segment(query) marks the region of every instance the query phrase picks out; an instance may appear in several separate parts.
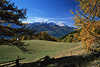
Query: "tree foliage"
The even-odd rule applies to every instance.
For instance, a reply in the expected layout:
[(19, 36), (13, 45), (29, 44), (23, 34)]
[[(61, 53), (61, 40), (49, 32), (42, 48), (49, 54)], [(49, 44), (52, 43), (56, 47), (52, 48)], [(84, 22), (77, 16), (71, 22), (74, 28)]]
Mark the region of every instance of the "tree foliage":
[(95, 50), (96, 47), (96, 50), (98, 46), (96, 45), (99, 45), (100, 46), (99, 42), (100, 38), (99, 33), (100, 35), (99, 31), (100, 33), (100, 28), (99, 30), (100, 26), (100, 0), (76, 0), (80, 3), (79, 4), (75, 12), (73, 13), (75, 16), (74, 21), (75, 19), (75, 24), (81, 31), (80, 32), (80, 36), (83, 47), (84, 47), (88, 50)]
[[(11, 37), (15, 37), (19, 35), (19, 32), (20, 34), (22, 29), (20, 27), (20, 31), (19, 28), (13, 28), (10, 26), (14, 24), (20, 26), (24, 25), (21, 23), (21, 19), (24, 19), (25, 18), (26, 10), (27, 9), (18, 9), (18, 7), (14, 5), (14, 3), (10, 0), (0, 0), (0, 38), (1, 40), (5, 40), (5, 36), (6, 38), (10, 36)], [(6, 24), (8, 25), (5, 25)]]
[(60, 38), (62, 41), (67, 42), (80, 42), (80, 36), (79, 38), (80, 33), (79, 35), (80, 30), (76, 30)]
[(48, 34), (48, 32), (40, 32), (38, 33), (34, 35), (33, 34), (33, 39), (43, 40), (52, 41), (61, 41), (59, 39), (55, 37)]

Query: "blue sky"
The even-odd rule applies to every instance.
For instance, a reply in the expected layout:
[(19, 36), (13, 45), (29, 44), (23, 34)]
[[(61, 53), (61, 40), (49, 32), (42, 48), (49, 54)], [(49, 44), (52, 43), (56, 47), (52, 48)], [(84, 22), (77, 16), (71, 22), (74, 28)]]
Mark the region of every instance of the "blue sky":
[(27, 10), (27, 18), (28, 16), (27, 20), (23, 21), (26, 22), (30, 22), (28, 23), (37, 22), (53, 22), (61, 24), (63, 23), (69, 25), (69, 26), (73, 26), (74, 22), (73, 19), (72, 21), (73, 16), (70, 12), (70, 10), (75, 10), (76, 6), (76, 4), (75, 0), (12, 0), (15, 2), (15, 6), (16, 5), (20, 8), (26, 8)]

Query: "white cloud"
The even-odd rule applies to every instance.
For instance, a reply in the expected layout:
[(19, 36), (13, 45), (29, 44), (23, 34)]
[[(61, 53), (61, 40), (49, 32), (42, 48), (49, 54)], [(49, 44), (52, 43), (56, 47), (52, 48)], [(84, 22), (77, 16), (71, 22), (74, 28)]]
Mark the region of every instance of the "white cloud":
[(64, 21), (58, 21), (56, 24), (60, 26), (64, 26), (64, 24), (65, 26)]
[(43, 18), (34, 18), (34, 20), (33, 18), (34, 22), (45, 22), (49, 21), (49, 19)]
[(49, 18), (37, 17), (27, 17), (29, 18), (25, 21), (22, 22), (26, 22), (31, 23), (37, 22), (46, 23), (44, 22), (48, 23), (53, 22), (60, 26), (64, 26), (65, 24), (69, 26), (70, 26), (74, 25), (72, 23), (72, 18), (74, 17), (70, 17), (60, 18)]
[(42, 22), (40, 23), (44, 22), (48, 22), (50, 20), (46, 18), (36, 17), (29, 17), (29, 19), (28, 17), (26, 21), (22, 21), (25, 22), (31, 23), (38, 22)]

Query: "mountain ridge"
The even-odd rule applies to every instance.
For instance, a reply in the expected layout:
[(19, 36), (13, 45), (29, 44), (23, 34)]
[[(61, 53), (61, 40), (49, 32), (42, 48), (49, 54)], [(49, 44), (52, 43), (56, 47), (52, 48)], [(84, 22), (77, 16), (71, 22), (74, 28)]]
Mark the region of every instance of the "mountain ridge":
[(37, 22), (33, 22), (35, 23), (30, 23), (25, 25), (25, 27), (32, 30), (36, 30), (38, 34), (40, 32), (45, 32), (45, 31), (49, 33), (47, 34), (54, 36), (54, 37), (58, 37), (58, 38), (63, 36), (73, 31), (74, 31), (74, 27), (70, 27), (66, 25), (61, 26), (56, 24), (57, 23), (49, 22), (50, 23), (43, 22), (45, 23)]

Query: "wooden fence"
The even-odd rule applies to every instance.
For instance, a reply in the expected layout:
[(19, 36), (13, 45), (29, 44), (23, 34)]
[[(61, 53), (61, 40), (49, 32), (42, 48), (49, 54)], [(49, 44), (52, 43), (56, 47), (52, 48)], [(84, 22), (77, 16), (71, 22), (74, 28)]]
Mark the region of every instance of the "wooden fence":
[(14, 60), (1, 63), (0, 62), (0, 67), (11, 67), (11, 65), (15, 65), (16, 67), (20, 67), (20, 62), (19, 61), (24, 59), (26, 58), (19, 58), (21, 59), (17, 58), (19, 59)]

